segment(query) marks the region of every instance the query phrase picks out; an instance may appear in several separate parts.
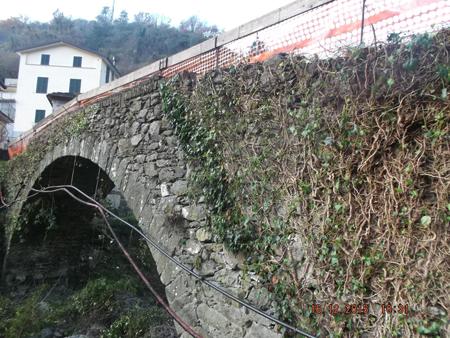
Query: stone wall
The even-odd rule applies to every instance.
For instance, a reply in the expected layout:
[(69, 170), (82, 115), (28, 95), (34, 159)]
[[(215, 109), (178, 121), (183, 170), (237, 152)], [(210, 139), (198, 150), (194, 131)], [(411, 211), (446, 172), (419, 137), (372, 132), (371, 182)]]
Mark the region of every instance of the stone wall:
[[(116, 95), (90, 107), (83, 112), (87, 125), (80, 132), (71, 134), (63, 123), (55, 123), (50, 132), (35, 139), (33, 143), (46, 142), (57, 129), (66, 131), (65, 141), (46, 148), (30, 177), (24, 180), (22, 185), (17, 185), (9, 195), (22, 198), (26, 196), (44, 169), (57, 159), (66, 156), (75, 156), (88, 159), (102, 168), (123, 195), (143, 230), (177, 258), (209, 280), (216, 282), (238, 296), (271, 313), (274, 306), (267, 291), (258, 287), (256, 276), (245, 276), (241, 270), (243, 258), (235, 256), (226, 250), (223, 245), (212, 242), (212, 237), (206, 226), (207, 209), (205, 205), (192, 203), (187, 196), (189, 168), (167, 119), (163, 114), (159, 86), (163, 79), (155, 78), (139, 86)], [(177, 313), (205, 337), (280, 337), (272, 323), (243, 308), (186, 274), (155, 250), (151, 248), (169, 303)], [(182, 337), (189, 337), (178, 328)]]

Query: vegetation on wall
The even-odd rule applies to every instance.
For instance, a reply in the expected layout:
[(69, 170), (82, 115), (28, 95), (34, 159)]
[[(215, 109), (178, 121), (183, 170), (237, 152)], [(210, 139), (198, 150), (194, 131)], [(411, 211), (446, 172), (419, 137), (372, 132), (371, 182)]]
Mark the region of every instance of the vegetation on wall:
[[(96, 110), (97, 106), (93, 105), (68, 116), (61, 118), (55, 123), (53, 128), (44, 132), (32, 141), (27, 147), (26, 151), (15, 157), (11, 160), (0, 164), (0, 187), (5, 195), (6, 203), (11, 202), (20, 195), (15, 195), (11, 192), (15, 191), (18, 194), (22, 189), (26, 188), (23, 184), (32, 180), (35, 174), (36, 167), (46, 154), (57, 145), (65, 143), (73, 137), (78, 136), (89, 127), (89, 115)], [(15, 215), (15, 208), (19, 204), (15, 204), (12, 209), (4, 210), (10, 212), (9, 222), (1, 224), (7, 236), (11, 235), (12, 231), (16, 231), (20, 230), (21, 219)], [(6, 217), (6, 212), (2, 212), (0, 217)], [(22, 216), (26, 216), (25, 212)]]
[[(164, 109), (172, 123), (185, 153), (196, 170), (191, 179), (194, 195), (203, 196), (210, 207), (210, 225), (217, 239), (232, 249), (246, 253), (248, 270), (260, 275), (278, 303), (280, 314), (292, 323), (326, 335), (338, 336), (368, 332), (380, 336), (443, 335), (448, 328), (450, 252), (448, 225), (450, 221), (450, 104), (447, 91), (450, 84), (449, 31), (442, 31), (434, 36), (422, 35), (403, 41), (395, 34), (391, 35), (389, 43), (362, 49), (350, 49), (342, 56), (326, 60), (279, 56), (263, 64), (243, 65), (211, 73), (198, 80), (184, 76), (176, 78), (162, 87)], [(322, 305), (322, 314), (314, 307), (313, 303)], [(391, 314), (389, 304), (396, 309)]]

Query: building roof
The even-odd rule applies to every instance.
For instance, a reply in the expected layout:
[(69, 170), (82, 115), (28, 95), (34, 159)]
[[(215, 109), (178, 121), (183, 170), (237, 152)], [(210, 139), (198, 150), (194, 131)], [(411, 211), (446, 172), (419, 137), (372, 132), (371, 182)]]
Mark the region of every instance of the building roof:
[(47, 48), (62, 46), (69, 46), (98, 56), (111, 68), (113, 72), (120, 76), (120, 72), (118, 70), (109, 58), (101, 54), (94, 50), (71, 43), (61, 40), (54, 41), (48, 42), (29, 46), (15, 51), (18, 53), (28, 53), (36, 51)]
[(54, 92), (46, 95), (47, 98), (52, 106), (53, 106), (53, 100), (57, 100), (67, 102), (74, 98), (76, 95), (72, 93), (64, 92)]

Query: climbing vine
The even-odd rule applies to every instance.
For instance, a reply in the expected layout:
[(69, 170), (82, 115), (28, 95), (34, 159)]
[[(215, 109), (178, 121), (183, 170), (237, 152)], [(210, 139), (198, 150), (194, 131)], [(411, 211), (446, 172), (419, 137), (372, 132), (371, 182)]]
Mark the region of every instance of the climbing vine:
[[(246, 256), (246, 270), (260, 276), (278, 303), (280, 315), (293, 323), (323, 334), (337, 336), (370, 332), (376, 335), (410, 336), (414, 334), (441, 334), (449, 328), (445, 319), (450, 305), (446, 296), (450, 278), (448, 228), (450, 217), (450, 171), (449, 61), (448, 50), (450, 34), (445, 30), (435, 35), (419, 35), (404, 41), (397, 35), (391, 35), (388, 43), (361, 49), (348, 49), (343, 56), (325, 60), (280, 56), (263, 64), (243, 65), (207, 74), (196, 81), (186, 75), (173, 79), (162, 86), (164, 110), (174, 127), (183, 149), (194, 168), (191, 184), (196, 196), (203, 196), (211, 209), (210, 225), (219, 241)], [(371, 305), (367, 315), (312, 313), (312, 304)], [(410, 313), (387, 316), (380, 314), (381, 304), (408, 304)]]
[[(46, 154), (58, 144), (63, 144), (73, 137), (78, 136), (88, 128), (89, 124), (89, 117), (99, 108), (94, 105), (62, 118), (56, 121), (51, 128), (43, 132), (30, 143), (25, 151), (2, 165), (0, 169), (0, 183), (5, 190), (6, 194), (5, 198), (15, 198), (11, 191), (17, 191), (18, 187), (23, 187), (23, 183), (26, 182), (32, 178), (39, 163)], [(4, 226), (8, 234), (11, 231), (20, 231), (21, 225), (23, 221), (24, 214), (20, 217), (10, 214), (9, 221), (5, 221)], [(48, 217), (45, 221), (47, 224), (46, 228), (50, 229), (52, 226), (52, 215), (40, 215), (40, 219), (44, 221), (43, 218)]]

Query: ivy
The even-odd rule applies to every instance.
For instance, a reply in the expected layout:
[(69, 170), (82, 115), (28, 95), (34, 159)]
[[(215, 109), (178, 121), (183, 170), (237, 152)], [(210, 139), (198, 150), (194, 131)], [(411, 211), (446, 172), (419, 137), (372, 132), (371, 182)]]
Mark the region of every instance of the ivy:
[[(194, 188), (193, 195), (197, 197), (203, 196), (210, 209), (210, 224), (219, 241), (224, 242), (232, 251), (249, 251), (251, 247), (250, 243), (255, 239), (255, 234), (251, 226), (243, 221), (244, 217), (236, 203), (233, 195), (237, 193), (233, 188), (234, 182), (230, 182), (226, 175), (223, 160), (217, 148), (217, 130), (198, 123), (195, 116), (189, 114), (188, 98), (173, 89), (179, 78), (174, 79), (160, 86), (164, 113), (166, 113), (179, 139), (182, 148), (188, 159), (196, 169), (190, 178), (191, 184)], [(208, 109), (211, 114), (219, 113), (220, 106), (211, 104)]]

